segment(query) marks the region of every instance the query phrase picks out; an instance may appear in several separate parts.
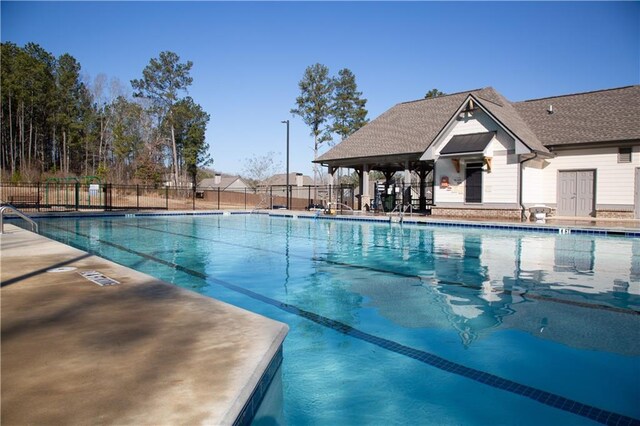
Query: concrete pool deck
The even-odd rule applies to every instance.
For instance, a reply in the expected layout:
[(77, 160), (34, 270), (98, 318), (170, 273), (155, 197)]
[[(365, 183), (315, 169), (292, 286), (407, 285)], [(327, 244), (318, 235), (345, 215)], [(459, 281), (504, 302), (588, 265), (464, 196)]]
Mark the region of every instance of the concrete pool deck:
[[(1, 420), (3, 425), (26, 424), (232, 424), (240, 414), (279, 350), (288, 330), (286, 325), (178, 287), (6, 223), (5, 234), (0, 235), (1, 299)], [(77, 272), (97, 271), (121, 283), (113, 286), (98, 286)], [(50, 268), (75, 267), (73, 272), (47, 272)]]

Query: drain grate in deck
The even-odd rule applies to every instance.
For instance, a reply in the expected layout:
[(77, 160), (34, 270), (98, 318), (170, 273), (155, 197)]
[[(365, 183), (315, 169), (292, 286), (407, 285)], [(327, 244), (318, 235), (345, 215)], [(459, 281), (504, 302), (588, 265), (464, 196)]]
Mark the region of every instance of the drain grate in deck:
[(78, 273), (88, 280), (100, 286), (110, 286), (120, 284), (119, 282), (109, 277), (108, 277), (101, 273), (96, 271), (84, 271)]

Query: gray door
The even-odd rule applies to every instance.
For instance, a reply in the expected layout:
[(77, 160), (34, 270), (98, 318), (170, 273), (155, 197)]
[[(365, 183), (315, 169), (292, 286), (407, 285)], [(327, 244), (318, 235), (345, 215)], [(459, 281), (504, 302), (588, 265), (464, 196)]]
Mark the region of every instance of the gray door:
[(558, 216), (576, 216), (580, 217), (593, 216), (594, 210), (594, 194), (595, 170), (588, 170), (586, 171), (560, 171), (558, 177)]
[(594, 180), (595, 173), (592, 169), (591, 171), (577, 171), (577, 202), (575, 215), (579, 217), (593, 216), (594, 210)]
[(640, 219), (640, 168), (636, 168), (635, 171), (635, 199), (634, 197), (635, 203), (634, 202), (635, 217), (636, 219)]
[(573, 171), (565, 171), (563, 172), (559, 172), (558, 181), (558, 203), (557, 216), (575, 216), (576, 210), (576, 194), (577, 172)]

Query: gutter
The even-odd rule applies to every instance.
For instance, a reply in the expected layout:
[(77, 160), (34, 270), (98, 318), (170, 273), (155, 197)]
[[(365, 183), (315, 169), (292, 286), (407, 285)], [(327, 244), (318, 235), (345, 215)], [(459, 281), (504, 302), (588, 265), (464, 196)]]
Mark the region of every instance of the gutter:
[(525, 216), (525, 208), (523, 204), (523, 179), (524, 163), (531, 160), (538, 158), (538, 152), (533, 152), (533, 157), (529, 157), (519, 161), (519, 167), (520, 165), (519, 173), (518, 192), (519, 198), (518, 203), (521, 209), (521, 221), (525, 221), (526, 217)]

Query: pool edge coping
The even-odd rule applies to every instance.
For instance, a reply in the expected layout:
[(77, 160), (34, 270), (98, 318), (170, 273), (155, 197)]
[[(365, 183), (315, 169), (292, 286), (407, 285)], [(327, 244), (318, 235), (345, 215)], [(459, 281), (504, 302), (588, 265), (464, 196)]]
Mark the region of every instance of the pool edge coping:
[[(184, 295), (188, 298), (196, 299), (203, 303), (209, 302), (218, 308), (222, 307), (225, 311), (220, 314), (231, 317), (242, 314), (242, 320), (248, 315), (255, 322), (263, 321), (270, 324), (269, 328), (277, 329), (276, 333), (267, 337), (270, 341), (258, 360), (243, 386), (233, 391), (234, 399), (229, 401), (228, 409), (221, 409), (215, 414), (210, 413), (209, 421), (215, 420), (210, 416), (216, 417), (220, 424), (237, 425), (244, 425), (250, 423), (257, 411), (268, 387), (282, 361), (282, 353), (283, 343), (289, 331), (289, 326), (281, 322), (230, 304), (215, 298), (202, 295), (194, 291), (178, 286), (96, 255), (8, 223), (8, 229), (1, 240), (9, 242), (12, 234), (24, 233), (31, 242), (31, 251), (38, 240), (60, 247), (59, 257), (64, 258), (66, 252), (83, 255), (68, 263), (70, 267), (78, 263), (78, 259), (86, 259), (93, 260), (111, 269), (120, 271), (124, 275), (132, 275), (134, 281), (144, 279), (155, 285), (167, 286), (174, 290), (178, 296)], [(44, 270), (27, 271), (23, 267), (15, 278), (3, 279), (3, 287), (9, 289), (12, 285), (33, 277), (34, 273), (40, 277)], [(75, 273), (69, 279), (74, 281), (86, 279)], [(21, 288), (16, 291), (37, 291), (37, 288)], [(10, 251), (12, 247), (6, 247), (3, 243), (1, 252)], [(10, 350), (10, 346), (4, 346), (3, 351)], [(181, 299), (176, 299), (172, 303), (181, 303)], [(94, 283), (86, 283), (85, 286), (94, 286)], [(16, 277), (20, 280), (12, 282)], [(63, 283), (62, 286), (73, 285)], [(133, 285), (144, 285), (137, 283)]]
[[(567, 225), (527, 222), (518, 223), (485, 221), (480, 222), (452, 219), (439, 219), (406, 217), (399, 221), (397, 216), (385, 216), (317, 215), (307, 212), (285, 211), (280, 212), (268, 210), (260, 211), (238, 210), (229, 211), (225, 210), (212, 210), (208, 211), (175, 211), (171, 212), (163, 211), (146, 212), (132, 211), (104, 212), (41, 212), (29, 214), (34, 219), (124, 217), (128, 218), (143, 217), (191, 216), (209, 216), (254, 215), (298, 219), (334, 221), (349, 221), (365, 223), (400, 224), (443, 228), (460, 228), (504, 230), (556, 234), (596, 235), (614, 237), (640, 238), (640, 229), (626, 228), (609, 228), (598, 226), (588, 227), (577, 225)], [(13, 220), (19, 219), (14, 216), (8, 216), (4, 219)]]

